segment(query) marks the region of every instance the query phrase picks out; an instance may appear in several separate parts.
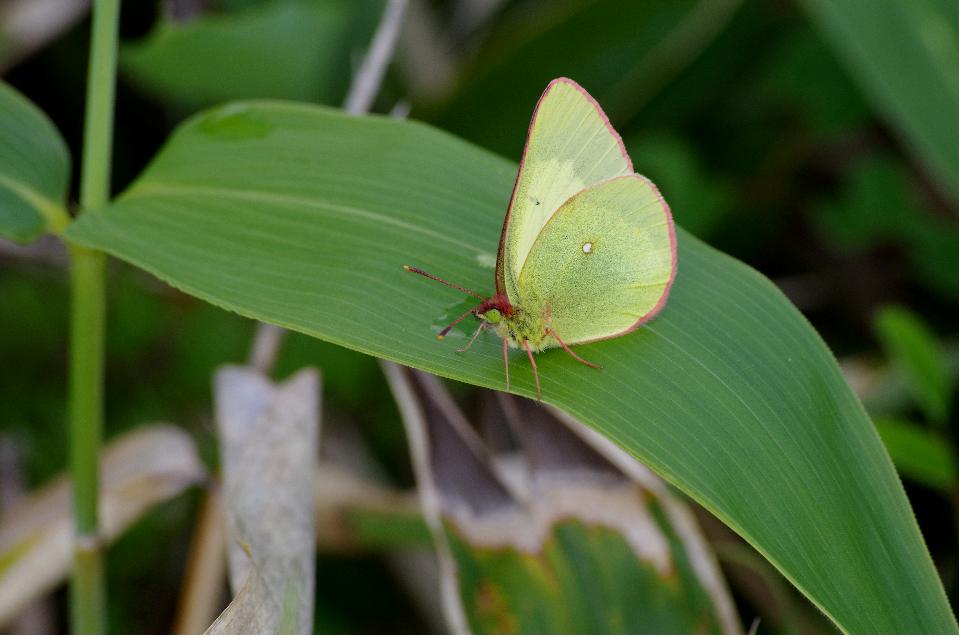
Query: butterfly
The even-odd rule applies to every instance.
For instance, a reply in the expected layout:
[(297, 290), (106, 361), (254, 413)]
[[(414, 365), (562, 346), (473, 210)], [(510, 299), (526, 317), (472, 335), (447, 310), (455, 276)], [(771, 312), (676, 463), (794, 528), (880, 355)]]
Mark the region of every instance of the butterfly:
[(410, 265), (403, 268), (478, 298), (481, 302), (453, 321), (437, 335), (442, 340), (454, 326), (472, 314), (481, 322), (462, 352), (468, 349), (482, 331), (493, 328), (502, 339), (506, 384), (510, 388), (508, 347), (524, 349), (530, 362), (539, 399), (541, 392), (534, 353), (558, 346), (579, 362), (596, 369), (601, 367), (578, 356), (570, 346), (626, 335), (654, 317), (664, 307), (677, 270), (676, 237), (670, 209), (653, 182), (635, 172), (624, 145), (596, 100), (570, 78), (557, 78), (548, 85), (534, 109), (517, 177), (502, 228), (495, 270), (495, 293), (489, 298)]

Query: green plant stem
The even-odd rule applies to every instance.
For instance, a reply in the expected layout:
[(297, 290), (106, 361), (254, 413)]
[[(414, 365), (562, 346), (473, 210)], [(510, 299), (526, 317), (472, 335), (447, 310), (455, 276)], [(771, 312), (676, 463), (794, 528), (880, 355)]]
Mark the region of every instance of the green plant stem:
[(91, 50), (88, 73), (88, 85), (84, 137), (84, 148), (80, 190), (80, 203), (83, 210), (101, 207), (107, 203), (109, 196), (115, 81), (119, 0), (95, 0), (93, 20)]
[(104, 567), (99, 544), (92, 544), (88, 547), (79, 544), (75, 552), (75, 563), (71, 588), (71, 623), (75, 633), (91, 634), (104, 632), (105, 624), (106, 591), (104, 585)]
[(76, 532), (84, 541), (96, 536), (98, 531), (97, 503), (98, 499), (98, 459), (102, 430), (104, 322), (105, 295), (104, 284), (105, 256), (102, 252), (71, 246), (72, 267), (71, 276), (73, 295), (71, 311), (70, 394), (71, 456)]
[[(104, 633), (106, 593), (98, 516), (99, 471), (98, 464), (103, 428), (103, 399), (105, 320), (105, 255), (98, 251), (72, 246), (71, 284), (72, 288), (69, 408), (71, 443), (71, 465), (76, 536), (75, 561), (71, 590), (71, 630), (79, 634)], [(119, 0), (97, 0), (94, 6), (85, 119), (84, 144), (80, 191), (81, 213), (106, 205), (109, 196)]]

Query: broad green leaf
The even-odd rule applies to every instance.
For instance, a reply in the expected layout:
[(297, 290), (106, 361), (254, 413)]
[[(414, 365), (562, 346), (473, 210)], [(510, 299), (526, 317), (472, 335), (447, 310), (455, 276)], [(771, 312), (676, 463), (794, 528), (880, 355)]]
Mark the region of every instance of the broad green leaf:
[(921, 318), (905, 308), (895, 307), (886, 307), (877, 314), (874, 321), (876, 333), (889, 357), (905, 378), (918, 405), (929, 420), (940, 424), (947, 419), (952, 390), (952, 381), (948, 376), (941, 361), (938, 340)]
[(274, 0), (235, 13), (203, 15), (183, 24), (164, 19), (143, 41), (122, 47), (119, 67), (128, 79), (162, 99), (187, 107), (197, 107), (237, 98), (284, 98), (332, 103), (340, 100), (350, 78), (350, 55), (354, 46), (363, 46), (376, 23), (377, 3), (353, 3), (342, 0), (323, 2), (312, 0)]
[(61, 230), (67, 223), (64, 201), (67, 193), (69, 174), (69, 155), (66, 145), (53, 124), (42, 111), (7, 84), (0, 82), (0, 237), (6, 237), (19, 242), (30, 242), (47, 230)]
[(913, 152), (919, 156), (947, 192), (958, 196), (958, 54), (957, 5), (929, 0), (803, 0), (802, 4), (880, 115), (893, 126)]
[(881, 437), (901, 474), (907, 478), (937, 490), (951, 491), (958, 487), (957, 467), (958, 462), (947, 441), (936, 432), (905, 420), (892, 418), (875, 418), (875, 424)]
[[(182, 126), (133, 186), (108, 208), (83, 216), (67, 233), (71, 240), (101, 249), (141, 267), (185, 291), (243, 315), (285, 326), (356, 350), (472, 384), (504, 389), (501, 344), (486, 333), (466, 355), (455, 352), (461, 340), (436, 341), (431, 326), (461, 294), (402, 271), (402, 264), (413, 263), (466, 286), (489, 293), (493, 287), (492, 261), (517, 166), (428, 126), (376, 117), (351, 117), (323, 108), (277, 103), (236, 103), (202, 114)], [(538, 357), (544, 399), (605, 434), (706, 507), (756, 547), (839, 626), (849, 632), (955, 632), (957, 626), (896, 474), (872, 425), (819, 336), (773, 284), (753, 270), (679, 231), (679, 274), (663, 314), (629, 336), (579, 347), (579, 354), (604, 366), (603, 372), (579, 365), (559, 350)], [(534, 397), (534, 386), (527, 358), (515, 351), (511, 359), (512, 392)]]

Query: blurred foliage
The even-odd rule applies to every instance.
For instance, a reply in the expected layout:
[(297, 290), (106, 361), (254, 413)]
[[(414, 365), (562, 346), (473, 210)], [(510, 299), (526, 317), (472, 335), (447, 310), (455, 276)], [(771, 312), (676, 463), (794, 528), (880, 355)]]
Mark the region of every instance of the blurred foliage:
[(947, 0), (877, 0), (873, 2), (839, 2), (832, 0), (802, 0), (826, 41), (830, 44), (881, 117), (885, 118), (930, 171), (940, 187), (957, 196), (958, 154), (958, 4)]
[(279, 0), (240, 8), (233, 12), (197, 16), (185, 21), (161, 19), (149, 36), (138, 42), (125, 45), (120, 54), (120, 68), (133, 84), (166, 101), (193, 109), (233, 99), (258, 97), (308, 101), (336, 104), (347, 89), (351, 75), (344, 72), (365, 49), (380, 12), (380, 2)]
[(34, 240), (49, 228), (62, 228), (65, 224), (64, 213), (61, 208), (66, 195), (70, 161), (64, 142), (48, 117), (33, 104), (5, 83), (0, 83), (0, 111), (5, 115), (0, 122), (0, 236), (26, 243)]
[(877, 418), (875, 422), (880, 435), (897, 467), (903, 476), (933, 489), (951, 493), (957, 488), (958, 480), (957, 471), (958, 461), (953, 451), (938, 433), (913, 423), (899, 419), (887, 418)]
[(878, 312), (875, 319), (875, 328), (884, 350), (896, 368), (905, 378), (915, 401), (929, 421), (941, 425), (947, 417), (953, 390), (953, 380), (946, 373), (940, 359), (938, 340), (923, 320), (910, 311), (896, 307), (885, 307)]
[[(826, 3), (813, 1), (615, 0), (505, 0), (456, 38), (448, 33), (461, 3), (423, 2), (417, 15), (429, 17), (438, 35), (437, 50), (451, 57), (454, 75), (439, 95), (411, 94), (400, 68), (390, 76), (379, 104), (385, 111), (401, 98), (413, 102), (412, 118), (425, 119), (516, 160), (532, 106), (548, 80), (562, 74), (578, 80), (605, 106), (640, 170), (660, 185), (682, 226), (782, 283), (838, 356), (867, 358), (905, 378), (908, 399), (872, 416), (902, 475), (922, 530), (953, 601), (958, 601), (957, 503), (958, 375), (946, 375), (944, 360), (957, 357), (958, 257), (957, 137), (957, 4), (947, 0)], [(169, 17), (159, 8), (179, 3), (124, 3), (114, 186), (119, 190), (140, 170), (179, 119), (201, 104), (241, 97), (278, 97), (339, 104), (379, 13), (381, 1), (212, 0), (185, 4), (208, 10), (196, 15)], [(209, 466), (216, 464), (209, 384), (215, 366), (246, 359), (252, 322), (171, 291), (145, 275), (114, 262), (109, 281), (107, 425), (110, 436), (150, 420), (168, 420), (191, 429)], [(0, 431), (21, 445), (31, 486), (47, 479), (66, 465), (64, 414), (67, 290), (63, 267), (10, 256), (0, 252), (0, 410)], [(168, 632), (194, 511), (193, 495), (168, 504), (138, 524), (109, 554), (112, 632)], [(358, 425), (366, 441), (396, 481), (411, 484), (403, 433), (384, 381), (373, 360), (300, 335), (289, 335), (275, 373), (281, 377), (306, 364), (324, 369), (325, 410)], [(423, 631), (425, 624), (383, 563), (372, 557), (320, 557), (315, 630), (364, 632)], [(73, 157), (79, 157), (88, 25), (85, 21), (10, 71), (4, 79), (37, 103), (63, 133)], [(746, 627), (758, 612), (747, 597), (738, 598)], [(863, 9), (867, 13), (847, 22), (839, 13)]]
[[(922, 318), (904, 307), (888, 306), (880, 308), (874, 319), (874, 329), (893, 374), (893, 381), (906, 386), (908, 401), (889, 405), (874, 418), (879, 433), (900, 473), (907, 478), (956, 499), (958, 494), (958, 459), (952, 444), (953, 436), (946, 436), (949, 413), (957, 399), (957, 360), (949, 368), (944, 363), (946, 349)], [(957, 440), (958, 432), (955, 428), (952, 433)]]
[(169, 632), (176, 608), (192, 525), (199, 504), (196, 491), (192, 491), (151, 511), (123, 536), (109, 551), (107, 567), (111, 585), (121, 582), (124, 586), (112, 586), (109, 591), (110, 601), (108, 624), (109, 633), (119, 633), (139, 628), (153, 628), (158, 632)]
[(653, 180), (662, 194), (671, 204), (675, 221), (694, 234), (701, 237), (710, 237), (716, 235), (732, 205), (735, 192), (730, 183), (706, 170), (695, 149), (681, 137), (662, 134), (655, 134), (625, 141), (630, 156), (637, 159), (634, 163), (635, 170)]
[[(581, 634), (602, 633), (721, 633), (705, 593), (695, 585), (686, 557), (675, 564), (667, 578), (650, 564), (641, 563), (623, 535), (601, 525), (592, 525), (576, 520), (565, 520), (551, 527), (539, 552), (529, 555), (507, 548), (490, 549), (473, 547), (450, 525), (446, 531), (459, 572), (460, 592), (472, 629), (481, 634), (558, 634), (570, 631)], [(681, 546), (675, 538), (672, 548)]]
[(890, 156), (870, 155), (860, 160), (852, 169), (849, 180), (839, 195), (822, 201), (816, 208), (815, 223), (837, 249), (858, 255), (879, 246), (890, 245), (897, 246), (904, 252), (919, 278), (918, 283), (936, 293), (950, 299), (958, 295), (958, 246), (957, 227), (948, 219), (942, 219), (913, 191), (911, 179), (905, 166)]

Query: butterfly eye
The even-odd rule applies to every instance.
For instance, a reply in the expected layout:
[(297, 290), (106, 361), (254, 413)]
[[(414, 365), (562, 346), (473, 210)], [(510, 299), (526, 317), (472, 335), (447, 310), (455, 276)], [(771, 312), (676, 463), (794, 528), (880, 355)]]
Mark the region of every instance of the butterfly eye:
[(495, 309), (491, 309), (485, 312), (484, 317), (485, 321), (492, 324), (497, 324), (501, 322), (502, 316), (499, 310)]

